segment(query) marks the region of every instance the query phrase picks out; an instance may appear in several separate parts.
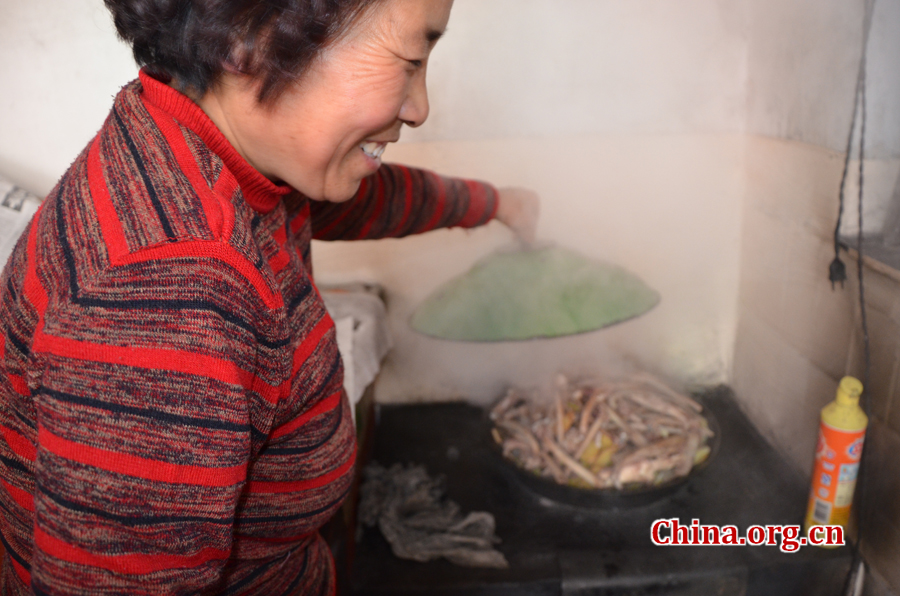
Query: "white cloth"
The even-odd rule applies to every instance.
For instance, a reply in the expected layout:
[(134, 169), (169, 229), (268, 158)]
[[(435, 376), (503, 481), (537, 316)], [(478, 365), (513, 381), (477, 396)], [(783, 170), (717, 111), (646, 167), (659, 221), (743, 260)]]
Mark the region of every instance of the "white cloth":
[(327, 309), (335, 322), (338, 346), (345, 368), (344, 386), (355, 412), (355, 406), (362, 397), (366, 388), (376, 377), (380, 369), (382, 360), (393, 345), (388, 325), (386, 311), (378, 287), (362, 284), (352, 284), (341, 286), (321, 289), (321, 294)]
[(40, 205), (41, 200), (35, 195), (26, 191), (0, 176), (0, 269), (4, 267), (17, 241)]

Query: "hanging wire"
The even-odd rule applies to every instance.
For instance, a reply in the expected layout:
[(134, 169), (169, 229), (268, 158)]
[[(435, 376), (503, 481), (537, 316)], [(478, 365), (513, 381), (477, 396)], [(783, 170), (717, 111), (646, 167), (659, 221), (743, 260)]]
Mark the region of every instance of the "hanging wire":
[[(866, 121), (866, 74), (868, 41), (874, 9), (875, 0), (864, 0), (863, 46), (858, 75), (853, 115), (841, 183), (838, 221), (834, 232), (835, 258), (830, 267), (830, 277), (833, 288), (836, 281), (843, 282), (847, 277), (839, 257), (839, 233), (844, 204), (844, 191), (849, 165), (857, 111), (860, 115), (858, 190), (857, 268), (859, 301), (864, 358), (864, 388), (861, 398), (862, 406), (869, 420), (872, 421), (872, 410), (870, 385), (871, 369), (871, 357), (864, 284), (863, 215), (865, 143)], [(851, 543), (852, 559), (842, 592), (845, 596), (861, 596), (866, 576), (866, 564), (860, 551), (865, 527), (868, 522), (867, 471), (871, 449), (864, 447), (858, 472), (858, 497), (859, 509), (856, 541)], [(836, 274), (843, 277), (835, 280)]]
[[(841, 247), (846, 248), (840, 240), (840, 231), (842, 224), (845, 201), (845, 187), (852, 153), (854, 133), (856, 125), (862, 79), (862, 66), (858, 75), (855, 92), (850, 130), (848, 137), (843, 170), (840, 183), (838, 215), (834, 231), (833, 239), (835, 256), (829, 267), (829, 277), (834, 291), (836, 283), (840, 283), (842, 289), (847, 278), (846, 268), (840, 257)], [(865, 47), (862, 54), (865, 55)]]
[(857, 120), (857, 115), (860, 111), (861, 96), (864, 100), (864, 84), (866, 69), (868, 42), (874, 8), (875, 0), (863, 0), (864, 5), (863, 38), (862, 51), (854, 95), (851, 123), (848, 136), (843, 169), (840, 184), (838, 213), (833, 238), (835, 256), (829, 267), (829, 278), (834, 289), (836, 283), (840, 283), (842, 288), (847, 278), (846, 268), (840, 257), (840, 252), (843, 247), (846, 251), (847, 247), (840, 239), (840, 230), (842, 225), (845, 203), (845, 195), (846, 183), (853, 151), (853, 143)]

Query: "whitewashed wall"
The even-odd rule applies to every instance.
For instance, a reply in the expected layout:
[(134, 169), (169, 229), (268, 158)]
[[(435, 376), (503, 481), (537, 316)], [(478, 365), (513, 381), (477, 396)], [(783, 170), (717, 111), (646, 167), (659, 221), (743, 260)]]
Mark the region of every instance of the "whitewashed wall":
[[(749, 3), (748, 35), (751, 42), (749, 48), (747, 119), (748, 132), (779, 138), (801, 141), (841, 152), (846, 148), (862, 42), (864, 0), (755, 0)], [(900, 157), (900, 0), (876, 0), (868, 52), (868, 110), (867, 153), (871, 158)]]
[[(412, 141), (449, 140), (614, 132), (643, 133), (747, 132), (806, 142), (841, 151), (845, 145), (859, 45), (864, 0), (457, 0), (447, 38), (440, 43), (431, 68), (433, 115), (427, 126), (406, 135)], [(2, 0), (0, 12), (0, 169), (33, 191), (44, 194), (103, 121), (115, 91), (137, 73), (127, 48), (117, 40), (102, 0)], [(877, 0), (870, 47), (869, 154), (874, 159), (900, 156), (900, 0)]]
[(745, 119), (746, 30), (743, 1), (693, 0), (456, 0), (447, 37), (439, 44), (432, 61), (430, 75), (434, 111), (428, 125), (406, 136), (415, 141), (496, 138), (569, 134), (741, 132)]
[(103, 123), (115, 95), (123, 84), (134, 78), (137, 72), (129, 48), (116, 39), (110, 16), (101, 0), (1, 0), (0, 5), (0, 171), (20, 185), (42, 196), (46, 194)]
[[(748, 30), (750, 39), (748, 68), (747, 131), (756, 134), (799, 141), (843, 153), (846, 149), (853, 107), (854, 94), (862, 47), (864, 0), (757, 0), (749, 4)], [(868, 235), (881, 233), (900, 172), (900, 0), (875, 0), (868, 50), (866, 156), (864, 230)], [(848, 199), (842, 234), (855, 235), (858, 228), (857, 208), (857, 181), (858, 161), (853, 162), (846, 192)]]
[(873, 21), (870, 36), (868, 68), (869, 73), (868, 90), (869, 97), (868, 109), (873, 128), (868, 134), (867, 150), (873, 158), (892, 157), (900, 157), (900, 0), (877, 0), (874, 9)]
[[(411, 140), (450, 140), (612, 132), (641, 133), (740, 132), (744, 121), (746, 50), (742, 1), (702, 0), (456, 0), (448, 36), (438, 45), (431, 68), (432, 118), (426, 126), (405, 136)], [(136, 74), (128, 48), (116, 39), (108, 13), (100, 0), (3, 0), (0, 4), (0, 143), (0, 170), (35, 192), (45, 194), (103, 121), (116, 91)]]

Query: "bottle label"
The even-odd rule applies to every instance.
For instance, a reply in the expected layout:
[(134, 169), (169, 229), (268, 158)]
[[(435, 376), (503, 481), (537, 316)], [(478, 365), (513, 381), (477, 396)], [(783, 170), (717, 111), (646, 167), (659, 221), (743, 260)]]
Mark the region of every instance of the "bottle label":
[(817, 446), (807, 518), (807, 524), (846, 524), (849, 519), (849, 512), (852, 501), (864, 442), (865, 430), (850, 432), (839, 430), (822, 422)]
[(854, 491), (859, 464), (841, 464), (837, 487), (835, 493), (834, 503), (836, 507), (846, 507), (851, 504)]

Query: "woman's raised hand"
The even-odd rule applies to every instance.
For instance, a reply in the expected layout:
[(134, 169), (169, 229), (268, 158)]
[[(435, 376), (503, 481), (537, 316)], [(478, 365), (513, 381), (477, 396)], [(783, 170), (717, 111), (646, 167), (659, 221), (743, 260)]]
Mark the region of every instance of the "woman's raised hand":
[(536, 193), (528, 189), (513, 187), (498, 188), (498, 208), (495, 217), (512, 231), (520, 241), (527, 245), (533, 244), (536, 238), (537, 225), (540, 211), (540, 198)]

